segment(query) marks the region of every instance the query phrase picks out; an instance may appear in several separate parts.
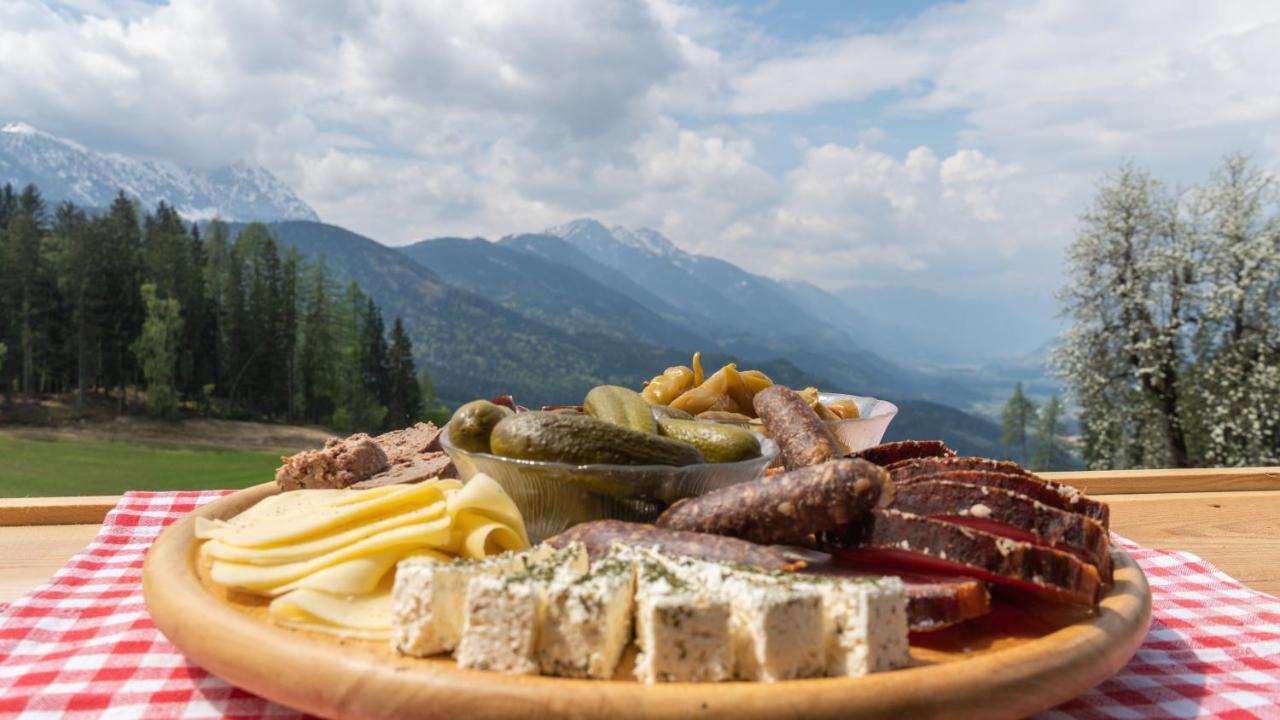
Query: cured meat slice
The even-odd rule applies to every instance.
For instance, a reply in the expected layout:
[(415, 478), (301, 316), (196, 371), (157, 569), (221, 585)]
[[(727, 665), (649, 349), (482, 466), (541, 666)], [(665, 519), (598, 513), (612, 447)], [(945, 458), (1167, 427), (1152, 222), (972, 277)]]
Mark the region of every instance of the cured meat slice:
[(927, 458), (907, 461), (887, 468), (897, 486), (924, 480), (946, 480), (971, 484), (1005, 488), (1032, 498), (1052, 507), (1083, 515), (1099, 522), (1104, 529), (1109, 528), (1109, 509), (1107, 505), (1087, 497), (1077, 488), (1047, 480), (1030, 473), (1013, 463), (977, 458)]
[(1099, 576), (1096, 568), (1065, 552), (897, 510), (872, 510), (865, 521), (838, 537), (825, 536), (835, 556), (856, 563), (867, 563), (913, 571), (949, 572), (978, 578), (1071, 604), (1091, 605), (1096, 602), (1099, 586)]
[(853, 453), (847, 456), (853, 458), (861, 458), (880, 466), (888, 466), (908, 460), (920, 458), (943, 457), (954, 457), (957, 453), (940, 440), (905, 440), (882, 444)]
[(662, 552), (777, 571), (792, 571), (806, 566), (804, 560), (788, 556), (778, 549), (731, 537), (661, 528), (651, 525), (613, 520), (600, 520), (579, 524), (545, 541), (557, 549), (576, 542), (585, 546), (591, 559), (595, 560), (607, 555), (614, 544), (656, 548)]
[(930, 480), (925, 478), (899, 485), (890, 508), (983, 530), (998, 535), (1055, 547), (1072, 553), (1095, 566), (1104, 582), (1111, 583), (1112, 566), (1107, 532), (1097, 521), (1083, 515), (1052, 507), (1026, 496), (1000, 487), (975, 485), (947, 480)]

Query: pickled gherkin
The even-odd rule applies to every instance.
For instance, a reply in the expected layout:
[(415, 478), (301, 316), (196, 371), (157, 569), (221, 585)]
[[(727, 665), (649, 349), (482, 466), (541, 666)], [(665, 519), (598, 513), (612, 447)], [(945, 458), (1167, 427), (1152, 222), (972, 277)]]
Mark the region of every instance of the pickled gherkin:
[(490, 441), (493, 454), (518, 459), (575, 464), (658, 465), (680, 466), (696, 464), (706, 461), (701, 452), (691, 444), (663, 436), (636, 431), (585, 415), (545, 412), (528, 412), (513, 415), (502, 420), (493, 430)]
[(659, 423), (659, 429), (662, 435), (687, 442), (700, 450), (707, 461), (715, 463), (736, 462), (761, 457), (760, 443), (753, 432), (738, 426), (706, 421), (663, 418)]
[(646, 433), (656, 433), (657, 426), (649, 404), (636, 392), (624, 387), (609, 385), (594, 387), (587, 395), (583, 405), (584, 411), (587, 415), (626, 428)]

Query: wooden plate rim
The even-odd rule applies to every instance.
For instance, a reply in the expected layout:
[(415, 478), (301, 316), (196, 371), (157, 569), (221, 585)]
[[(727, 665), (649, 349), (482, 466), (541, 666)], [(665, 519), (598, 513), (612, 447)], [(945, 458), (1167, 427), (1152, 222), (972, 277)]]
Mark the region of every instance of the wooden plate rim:
[(482, 719), (514, 716), (651, 718), (730, 717), (734, 720), (843, 717), (984, 718), (1024, 717), (1063, 703), (1108, 678), (1126, 664), (1146, 637), (1152, 603), (1146, 578), (1135, 562), (1119, 548), (1115, 550), (1115, 583), (1094, 616), (1035, 640), (952, 663), (912, 668), (860, 678), (830, 678), (779, 683), (673, 684), (658, 685), (505, 675), (461, 669), (451, 664), (384, 661), (331, 642), (308, 642), (307, 635), (261, 622), (220, 601), (203, 586), (196, 572), (195, 517), (227, 517), (278, 491), (272, 482), (234, 493), (202, 506), (165, 529), (148, 552), (143, 568), (143, 595), (158, 629), (196, 664), (227, 681), (267, 699), (320, 716), (342, 718), (464, 717)]

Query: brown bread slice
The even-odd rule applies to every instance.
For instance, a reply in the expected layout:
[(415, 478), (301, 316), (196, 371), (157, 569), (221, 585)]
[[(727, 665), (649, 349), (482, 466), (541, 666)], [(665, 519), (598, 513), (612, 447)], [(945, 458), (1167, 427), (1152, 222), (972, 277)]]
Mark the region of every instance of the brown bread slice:
[(991, 609), (991, 598), (985, 583), (978, 579), (960, 576), (930, 575), (926, 573), (890, 572), (886, 570), (877, 574), (894, 574), (903, 579), (908, 601), (908, 617), (909, 627), (912, 632), (934, 632), (987, 614)]
[(956, 452), (940, 440), (905, 440), (882, 444), (853, 453), (847, 457), (864, 459), (877, 465), (886, 467), (912, 459), (938, 457), (955, 457)]
[(906, 458), (888, 465), (886, 469), (905, 478), (918, 475), (933, 474), (942, 470), (978, 470), (1030, 476), (1035, 477), (1032, 473), (1015, 462), (972, 456), (958, 456), (954, 454), (946, 456)]
[(803, 572), (810, 574), (849, 576), (895, 576), (903, 581), (908, 602), (907, 607), (908, 624), (911, 632), (934, 632), (986, 614), (991, 610), (991, 599), (986, 584), (978, 579), (954, 574), (905, 571), (899, 568), (826, 560), (809, 564)]
[(1082, 515), (1052, 507), (1026, 496), (1000, 487), (982, 486), (945, 480), (922, 479), (899, 485), (889, 508), (972, 527), (1006, 537), (1053, 547), (1069, 552), (1094, 565), (1105, 583), (1111, 583), (1112, 570), (1108, 533), (1097, 521)]
[(1045, 504), (1094, 519), (1105, 528), (1109, 528), (1109, 509), (1107, 505), (1087, 497), (1077, 488), (1041, 478), (1010, 462), (971, 457), (953, 457), (949, 458), (920, 458), (896, 463), (887, 468), (896, 485), (925, 479), (940, 479), (1005, 488), (1033, 498)]
[(1090, 606), (1096, 602), (1099, 588), (1099, 576), (1096, 568), (1065, 552), (897, 510), (873, 510), (864, 522), (841, 535), (824, 537), (836, 557), (856, 563), (884, 566), (910, 571), (948, 572), (979, 578), (1000, 585), (1033, 593), (1065, 603)]

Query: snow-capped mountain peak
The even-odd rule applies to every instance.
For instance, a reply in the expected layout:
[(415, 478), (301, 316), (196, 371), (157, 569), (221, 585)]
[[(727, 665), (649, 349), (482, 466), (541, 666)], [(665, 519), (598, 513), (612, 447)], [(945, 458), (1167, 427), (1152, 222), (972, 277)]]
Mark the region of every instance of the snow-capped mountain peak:
[(637, 251), (645, 256), (678, 259), (687, 255), (669, 239), (651, 228), (632, 230), (619, 225), (609, 229), (595, 219), (583, 218), (544, 230), (545, 234), (559, 237), (592, 255), (614, 256), (620, 251)]
[(656, 256), (673, 256), (683, 253), (672, 241), (657, 231), (645, 227), (634, 231), (621, 226), (614, 226), (610, 231), (617, 241)]
[(163, 200), (189, 219), (206, 219), (218, 216), (231, 221), (263, 221), (293, 219), (319, 220), (318, 214), (286, 185), (264, 168), (244, 162), (205, 170), (184, 168), (168, 162), (137, 159), (118, 154), (97, 152), (69, 140), (46, 133), (24, 122), (9, 122), (0, 127), (0, 184), (9, 183), (19, 188), (33, 182), (50, 203), (65, 200), (87, 207), (106, 207), (120, 191), (139, 199), (148, 209)]

